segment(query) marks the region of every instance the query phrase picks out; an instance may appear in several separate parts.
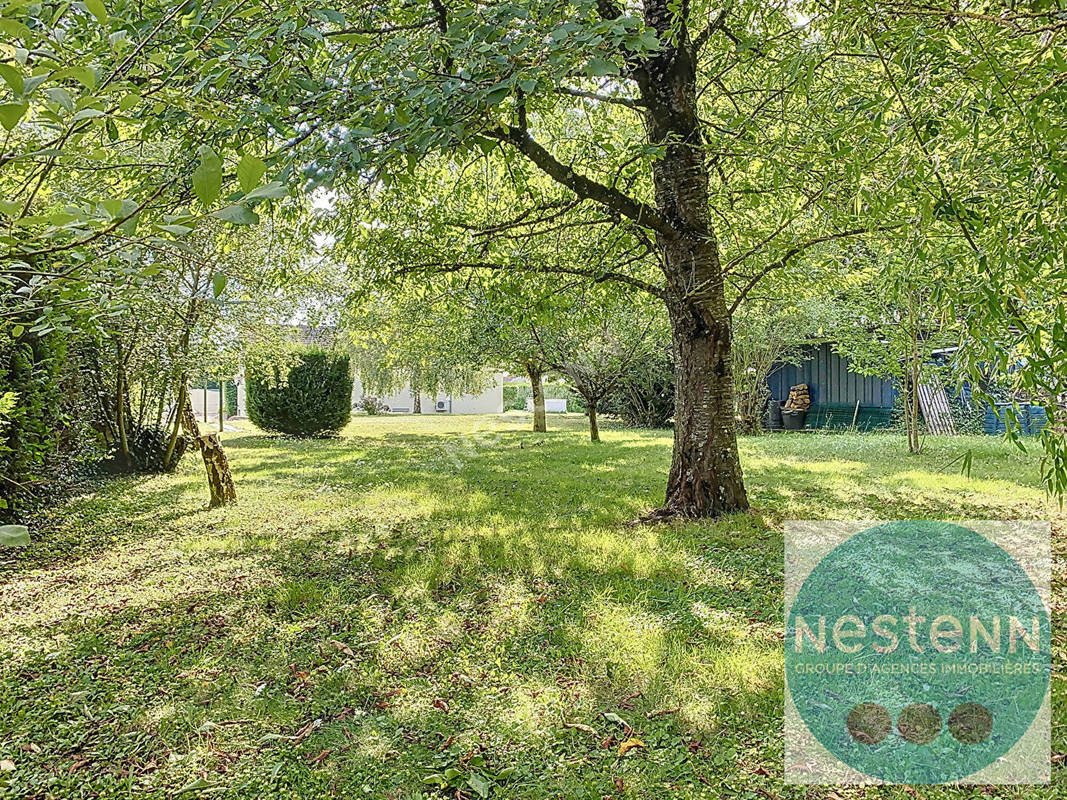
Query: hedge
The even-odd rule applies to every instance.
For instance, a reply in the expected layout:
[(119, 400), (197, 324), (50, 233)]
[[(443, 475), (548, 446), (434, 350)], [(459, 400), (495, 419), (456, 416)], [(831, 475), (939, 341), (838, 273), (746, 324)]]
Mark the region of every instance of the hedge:
[(247, 390), (247, 410), (250, 421), (263, 430), (298, 436), (315, 436), (336, 433), (350, 421), (352, 382), (348, 355), (313, 348), (294, 350), (292, 364), (284, 375), (281, 365), (249, 367)]

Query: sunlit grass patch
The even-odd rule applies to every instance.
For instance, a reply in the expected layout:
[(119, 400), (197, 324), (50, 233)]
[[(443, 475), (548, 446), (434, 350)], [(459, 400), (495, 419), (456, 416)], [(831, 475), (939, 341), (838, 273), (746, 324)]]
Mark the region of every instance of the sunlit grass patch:
[[(109, 481), (42, 514), (30, 550), (15, 555), (0, 579), (0, 754), (16, 767), (0, 776), (0, 796), (209, 797), (441, 797), (424, 778), (453, 768), (466, 775), (474, 758), (514, 776), (492, 788), (491, 797), (534, 798), (805, 796), (782, 786), (782, 522), (798, 518), (1055, 516), (1040, 490), (1036, 460), (989, 438), (929, 439), (923, 456), (906, 455), (902, 435), (777, 435), (742, 439), (741, 452), (754, 511), (723, 520), (634, 527), (624, 525), (661, 501), (671, 442), (669, 431), (628, 431), (606, 422), (602, 444), (589, 444), (581, 415), (550, 416), (548, 434), (530, 433), (528, 414), (498, 417), (357, 417), (339, 438), (308, 441), (263, 436), (247, 425), (225, 435), (240, 501), (234, 508), (207, 510), (202, 465), (190, 457), (175, 475)], [(1064, 752), (1060, 682), (1054, 681), (1054, 752)], [(971, 478), (946, 465), (970, 447), (976, 454)], [(842, 797), (905, 797), (897, 791), (841, 790)], [(646, 745), (619, 756), (619, 744), (631, 734)], [(949, 788), (923, 794), (931, 800), (962, 795)]]

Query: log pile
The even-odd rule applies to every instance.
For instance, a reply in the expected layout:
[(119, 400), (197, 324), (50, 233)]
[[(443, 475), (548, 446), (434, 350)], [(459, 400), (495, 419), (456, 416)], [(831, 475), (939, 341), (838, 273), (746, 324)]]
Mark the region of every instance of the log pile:
[(800, 384), (791, 387), (788, 398), (784, 407), (788, 410), (808, 410), (811, 404), (809, 388), (807, 384)]

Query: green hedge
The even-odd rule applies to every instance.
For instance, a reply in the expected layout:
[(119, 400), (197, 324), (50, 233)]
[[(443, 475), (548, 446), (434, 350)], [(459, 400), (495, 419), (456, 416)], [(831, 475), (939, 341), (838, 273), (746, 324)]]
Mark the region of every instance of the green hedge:
[(348, 423), (351, 415), (352, 382), (348, 355), (317, 349), (300, 349), (293, 353), (294, 361), (285, 375), (280, 366), (248, 368), (247, 407), (249, 419), (263, 430), (299, 436), (312, 436), (336, 433)]
[(63, 419), (60, 376), (66, 357), (66, 347), (63, 337), (54, 333), (40, 337), (28, 334), (13, 340), (5, 330), (0, 335), (0, 474), (8, 478), (0, 481), (0, 521), (10, 518), (21, 500), (38, 492), (36, 484), (44, 480), (58, 452)]

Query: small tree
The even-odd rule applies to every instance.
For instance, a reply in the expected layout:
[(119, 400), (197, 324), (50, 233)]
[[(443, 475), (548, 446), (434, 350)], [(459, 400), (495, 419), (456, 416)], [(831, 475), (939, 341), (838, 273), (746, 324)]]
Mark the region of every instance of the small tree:
[[(602, 402), (618, 385), (634, 364), (640, 362), (657, 350), (667, 352), (668, 342), (663, 316), (654, 305), (617, 288), (593, 290), (566, 298), (557, 308), (551, 324), (535, 325), (534, 333), (541, 348), (544, 361), (563, 374), (585, 401), (589, 420), (591, 441), (599, 441), (598, 413)], [(595, 291), (599, 296), (595, 298), (588, 297)]]
[(250, 420), (263, 430), (298, 436), (317, 436), (335, 434), (349, 422), (352, 387), (349, 357), (344, 354), (313, 348), (293, 350), (293, 362), (286, 370), (279, 364), (263, 365), (252, 362), (248, 368), (247, 406)]
[(928, 267), (928, 255), (916, 245), (908, 254), (888, 252), (877, 256), (877, 271), (871, 267), (869, 280), (855, 283), (842, 298), (842, 307), (851, 310), (843, 314), (835, 332), (835, 349), (848, 358), (853, 369), (862, 374), (894, 379), (901, 396), (909, 451), (917, 455), (922, 449), (918, 387), (925, 381), (934, 380), (937, 369), (932, 357), (934, 350), (959, 341), (958, 326), (952, 308), (952, 298), (955, 294), (947, 279)]
[(621, 376), (615, 389), (606, 396), (599, 406), (601, 411), (618, 417), (626, 424), (633, 427), (662, 428), (670, 427), (674, 411), (675, 380), (673, 359), (669, 351), (664, 348), (649, 352), (633, 361), (625, 374)]
[(795, 363), (800, 360), (806, 347), (820, 340), (831, 324), (834, 314), (834, 304), (827, 298), (810, 298), (797, 301), (782, 300), (752, 301), (738, 310), (733, 317), (734, 333), (732, 352), (738, 423), (741, 432), (758, 433), (762, 427), (762, 418), (770, 396), (768, 379), (773, 368), (779, 363)]

